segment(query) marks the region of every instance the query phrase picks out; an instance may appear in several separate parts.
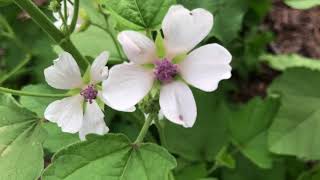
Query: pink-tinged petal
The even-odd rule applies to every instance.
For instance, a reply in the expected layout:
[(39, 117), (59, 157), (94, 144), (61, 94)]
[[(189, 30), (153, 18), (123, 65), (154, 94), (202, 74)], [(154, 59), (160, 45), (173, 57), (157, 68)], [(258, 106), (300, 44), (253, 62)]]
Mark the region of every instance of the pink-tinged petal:
[(122, 64), (114, 66), (110, 71), (109, 78), (103, 82), (103, 88), (102, 92), (104, 98), (110, 107), (117, 110), (122, 111), (127, 111), (134, 106), (146, 96), (151, 89), (153, 85), (154, 80), (154, 76), (152, 70), (145, 69), (141, 66), (134, 64)]
[(132, 31), (122, 31), (118, 36), (118, 40), (122, 46), (124, 51), (127, 56), (129, 60), (135, 63), (140, 64), (150, 63), (156, 59), (156, 53), (155, 46), (154, 42), (144, 35), (138, 32)]
[(71, 133), (75, 133), (79, 131), (82, 125), (83, 121), (83, 98), (79, 95), (75, 96), (69, 97), (59, 100), (53, 102), (46, 108), (45, 113), (45, 118), (50, 121), (56, 123), (60, 127), (61, 127), (63, 132)]
[(109, 129), (106, 125), (105, 121), (104, 120), (104, 114), (95, 100), (91, 104), (90, 103), (86, 103), (86, 106), (84, 114), (84, 119), (82, 125), (82, 126), (79, 132), (79, 136), (81, 140), (86, 140), (86, 135), (89, 134), (94, 134), (103, 135), (107, 133), (108, 133)]
[(58, 59), (54, 60), (53, 65), (45, 69), (44, 72), (45, 78), (48, 84), (53, 87), (57, 89), (72, 89), (81, 87), (83, 82), (82, 81), (81, 75), (79, 67), (73, 57), (68, 53), (66, 52), (62, 52)]
[[(98, 96), (99, 100), (100, 100), (105, 104), (110, 107), (110, 105), (108, 104), (110, 104), (103, 96), (101, 91), (98, 91)], [(136, 107), (134, 106), (133, 106), (128, 109), (122, 111), (126, 112), (132, 112), (136, 111)]]
[(186, 59), (181, 62), (180, 66), (180, 71), (181, 75), (186, 82), (204, 91), (210, 92), (216, 90), (220, 81), (224, 79), (229, 79), (231, 76), (231, 68), (230, 64), (232, 57), (230, 53), (223, 47), (217, 44), (208, 44), (197, 49), (190, 53), (186, 58)]
[(106, 66), (109, 56), (109, 52), (105, 52), (107, 51), (103, 52), (94, 60), (94, 61), (91, 66), (90, 74), (91, 79), (91, 83), (95, 84), (100, 82), (104, 80), (108, 77), (108, 67)]
[(196, 104), (191, 89), (184, 83), (179, 81), (175, 81), (165, 85), (161, 88), (160, 95), (160, 104), (161, 110), (165, 117), (172, 122), (183, 126), (187, 128), (192, 127), (196, 120), (197, 112)]
[(168, 54), (169, 57), (173, 57), (180, 54), (189, 52), (191, 50), (198, 44), (208, 35), (212, 28), (213, 24), (213, 15), (209, 12), (203, 9), (195, 9), (191, 11), (187, 9), (180, 5), (171, 6), (162, 23), (162, 27), (164, 34), (164, 39)]

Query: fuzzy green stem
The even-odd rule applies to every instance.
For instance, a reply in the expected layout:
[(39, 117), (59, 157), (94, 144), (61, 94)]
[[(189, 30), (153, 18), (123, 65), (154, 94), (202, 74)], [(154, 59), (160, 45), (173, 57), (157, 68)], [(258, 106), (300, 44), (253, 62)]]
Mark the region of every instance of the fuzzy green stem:
[(159, 118), (156, 118), (155, 120), (155, 124), (158, 130), (158, 131), (160, 138), (161, 145), (165, 147), (166, 149), (167, 145), (164, 131), (164, 128), (161, 124)]
[(70, 30), (70, 33), (74, 32), (74, 31), (76, 27), (77, 21), (78, 21), (79, 7), (80, 5), (79, 0), (74, 0), (73, 8), (74, 6), (74, 8), (72, 20), (69, 30)]
[(30, 54), (27, 54), (25, 59), (19, 63), (16, 67), (6, 74), (0, 78), (0, 84), (2, 84), (12, 76), (15, 74), (30, 61), (32, 57)]
[(62, 20), (63, 24), (63, 28), (65, 32), (64, 32), (67, 36), (69, 33), (69, 29), (67, 21), (65, 18), (65, 17), (62, 12), (61, 9), (58, 11), (59, 16)]
[(152, 114), (149, 114), (146, 118), (143, 126), (137, 138), (134, 143), (134, 144), (138, 144), (143, 142), (144, 138), (146, 135), (153, 119), (153, 118)]
[(53, 98), (57, 98), (67, 97), (70, 95), (66, 94), (54, 94), (40, 93), (36, 93), (23, 91), (10, 89), (8, 88), (0, 87), (0, 93), (8, 93), (13, 95), (24, 96), (42, 97)]
[(59, 29), (57, 29), (48, 17), (30, 0), (13, 0), (21, 9), (25, 10), (38, 25), (64, 50), (72, 54), (75, 59), (79, 61), (79, 65), (80, 65), (82, 69), (86, 69), (89, 64), (90, 64), (88, 60), (81, 55), (81, 54), (71, 41), (67, 38), (65, 36)]

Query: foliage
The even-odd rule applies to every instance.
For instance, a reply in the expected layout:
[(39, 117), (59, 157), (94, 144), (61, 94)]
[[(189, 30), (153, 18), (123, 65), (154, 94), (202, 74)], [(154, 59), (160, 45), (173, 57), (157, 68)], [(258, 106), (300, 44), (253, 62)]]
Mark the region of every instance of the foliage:
[[(50, 38), (41, 23), (34, 21), (23, 13), (17, 2), (32, 2), (28, 0), (0, 0), (0, 154), (0, 180), (32, 180), (36, 179), (53, 180), (112, 179), (131, 180), (250, 180), (256, 179), (267, 180), (315, 180), (320, 178), (320, 145), (319, 140), (320, 114), (318, 109), (320, 105), (320, 66), (318, 61), (298, 54), (270, 54), (267, 47), (276, 34), (264, 29), (262, 24), (271, 7), (271, 0), (104, 0), (80, 1), (80, 16), (84, 16), (86, 27), (69, 33), (67, 28), (63, 26), (55, 29), (63, 34), (64, 39), (59, 43)], [(138, 108), (135, 112), (119, 112), (108, 107), (103, 108), (105, 116), (104, 120), (110, 129), (110, 133), (103, 135), (88, 135), (86, 141), (80, 141), (78, 134), (65, 133), (55, 124), (46, 120), (44, 113), (49, 104), (68, 95), (74, 95), (74, 91), (56, 90), (47, 85), (43, 72), (64, 49), (61, 44), (66, 43), (76, 49), (90, 63), (103, 51), (110, 51), (109, 68), (128, 60), (117, 39), (118, 34), (124, 30), (135, 30), (147, 35), (156, 42), (159, 57), (166, 52), (161, 24), (168, 10), (172, 4), (180, 4), (190, 9), (203, 8), (214, 14), (214, 27), (204, 41), (199, 44), (220, 43), (232, 53), (232, 79), (223, 81), (215, 92), (207, 93), (191, 88), (198, 108), (197, 120), (192, 128), (184, 128), (154, 114), (149, 115), (155, 119), (149, 128), (147, 115)], [(249, 101), (242, 101), (243, 86), (261, 76), (262, 64), (281, 73), (270, 84), (258, 81), (266, 95), (260, 98), (258, 94), (250, 94)], [(297, 9), (306, 9), (319, 5), (319, 0), (284, 0), (286, 4)], [(53, 4), (47, 3), (37, 8), (53, 23), (52, 8)], [(158, 98), (156, 85), (151, 94), (152, 98)], [(81, 69), (82, 74), (88, 75), (88, 69)], [(3, 87), (20, 90), (8, 92)], [(151, 103), (155, 110), (159, 106)], [(8, 79), (1, 80), (8, 74)]]

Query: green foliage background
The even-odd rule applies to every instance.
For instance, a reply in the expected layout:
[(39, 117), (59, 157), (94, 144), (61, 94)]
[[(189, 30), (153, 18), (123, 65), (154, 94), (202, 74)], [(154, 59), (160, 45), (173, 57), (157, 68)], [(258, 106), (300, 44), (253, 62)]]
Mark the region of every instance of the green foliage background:
[[(218, 90), (212, 93), (206, 93), (193, 89), (198, 108), (198, 118), (193, 128), (186, 129), (167, 121), (163, 122), (164, 137), (160, 138), (153, 125), (145, 138), (147, 142), (137, 146), (132, 143), (139, 133), (144, 121), (143, 112), (122, 113), (106, 108), (106, 121), (112, 133), (104, 136), (90, 136), (86, 142), (80, 142), (77, 135), (62, 133), (56, 125), (45, 121), (43, 113), (47, 105), (56, 99), (32, 97), (15, 97), (9, 94), (0, 94), (0, 180), (35, 180), (41, 176), (45, 180), (77, 180), (81, 179), (108, 180), (236, 180), (320, 180), (320, 110), (320, 64), (316, 61), (297, 55), (273, 55), (267, 53), (267, 44), (272, 41), (274, 34), (259, 28), (271, 6), (271, 0), (252, 1), (248, 0), (109, 0), (88, 1), (82, 0), (80, 6), (87, 14), (92, 24), (108, 27), (112, 34), (116, 34), (122, 30), (129, 29), (154, 32), (160, 29), (161, 21), (171, 4), (181, 4), (190, 9), (203, 8), (213, 13), (215, 18), (215, 26), (202, 44), (216, 42), (221, 44), (233, 53), (233, 78), (222, 82)], [(45, 85), (43, 69), (50, 66), (61, 50), (31, 19), (19, 20), (15, 17), (22, 11), (9, 0), (0, 0), (0, 48), (5, 50), (5, 55), (0, 57), (0, 85), (16, 89), (21, 89), (28, 92), (61, 93)], [(124, 53), (118, 53), (110, 35), (97, 26), (90, 25), (86, 30), (71, 35), (71, 40), (84, 56), (92, 59), (105, 49), (111, 52), (111, 64), (124, 62)], [(281, 72), (268, 88), (266, 97), (255, 97), (245, 102), (236, 101), (232, 96), (241, 90), (239, 84), (248, 82), (251, 77), (261, 74), (261, 63), (266, 63), (272, 68)], [(319, 4), (318, 0), (307, 0), (303, 3), (298, 0), (286, 0), (287, 4), (295, 8), (308, 8)], [(23, 61), (27, 63), (9, 79), (2, 79)], [(102, 11), (110, 15), (108, 23), (97, 7), (98, 3), (102, 7)], [(53, 20), (52, 14), (46, 5), (40, 8)]]

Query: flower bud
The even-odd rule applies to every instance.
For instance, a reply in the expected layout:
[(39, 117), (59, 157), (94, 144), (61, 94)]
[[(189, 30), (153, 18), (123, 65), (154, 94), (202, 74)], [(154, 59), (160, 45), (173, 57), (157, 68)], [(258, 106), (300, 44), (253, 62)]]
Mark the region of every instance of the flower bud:
[(54, 12), (58, 12), (61, 8), (61, 7), (60, 3), (56, 0), (52, 0), (49, 5), (49, 9)]

